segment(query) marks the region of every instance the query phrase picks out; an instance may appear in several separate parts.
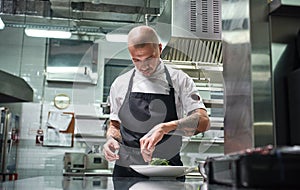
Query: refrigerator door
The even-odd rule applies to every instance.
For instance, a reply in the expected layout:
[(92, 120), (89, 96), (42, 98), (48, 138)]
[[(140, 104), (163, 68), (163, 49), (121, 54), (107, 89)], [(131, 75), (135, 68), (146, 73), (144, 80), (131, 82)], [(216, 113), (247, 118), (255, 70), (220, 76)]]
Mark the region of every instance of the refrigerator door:
[(9, 118), (7, 127), (7, 131), (6, 144), (7, 150), (5, 158), (5, 172), (8, 173), (14, 173), (16, 172), (17, 154), (17, 150), (19, 138), (19, 116), (12, 113), (9, 113)]
[[(16, 173), (17, 153), (17, 148), (19, 140), (19, 116), (11, 112), (6, 108), (0, 107), (1, 116), (0, 119), (0, 173), (2, 177), (12, 175)], [(1, 181), (5, 179), (4, 177)]]
[(4, 167), (6, 148), (6, 134), (7, 112), (8, 112), (7, 108), (1, 107), (0, 108), (0, 173), (3, 174), (4, 172)]

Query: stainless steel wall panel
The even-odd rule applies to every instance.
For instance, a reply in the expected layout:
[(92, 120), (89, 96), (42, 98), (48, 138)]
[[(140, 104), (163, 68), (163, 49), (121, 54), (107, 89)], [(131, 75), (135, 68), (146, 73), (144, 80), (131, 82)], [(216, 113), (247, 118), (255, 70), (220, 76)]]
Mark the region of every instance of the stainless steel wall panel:
[(267, 1), (253, 0), (236, 0), (228, 1), (223, 0), (222, 5), (222, 12), (223, 26), (222, 30), (223, 36), (223, 73), (225, 84), (225, 116), (224, 121), (225, 153), (235, 152), (249, 148), (270, 144), (274, 143), (273, 132), (273, 114), (272, 105), (271, 86), (270, 42), (268, 28), (268, 6)]

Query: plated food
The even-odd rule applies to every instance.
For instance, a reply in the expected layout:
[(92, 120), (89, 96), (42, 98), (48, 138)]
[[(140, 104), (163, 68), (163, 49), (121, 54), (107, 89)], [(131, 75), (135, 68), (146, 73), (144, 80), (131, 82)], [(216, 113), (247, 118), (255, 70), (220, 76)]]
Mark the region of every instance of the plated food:
[(169, 161), (165, 159), (157, 158), (153, 158), (150, 163), (150, 165), (163, 165), (168, 166), (169, 165)]
[(195, 167), (181, 166), (173, 166), (169, 165), (169, 161), (165, 159), (157, 158), (153, 158), (149, 163), (149, 165), (130, 165), (130, 167), (140, 174), (150, 177), (173, 177), (173, 178), (182, 176), (192, 171)]

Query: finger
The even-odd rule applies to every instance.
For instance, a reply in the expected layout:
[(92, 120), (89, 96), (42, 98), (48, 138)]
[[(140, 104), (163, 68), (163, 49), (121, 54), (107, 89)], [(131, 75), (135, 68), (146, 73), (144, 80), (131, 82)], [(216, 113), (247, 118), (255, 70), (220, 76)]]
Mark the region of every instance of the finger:
[[(109, 148), (108, 149), (109, 151), (114, 152), (115, 150), (118, 149), (119, 147), (116, 147), (116, 145), (113, 144), (109, 144)], [(118, 145), (117, 146), (118, 146)]]
[(118, 141), (114, 141), (113, 144), (115, 150), (119, 149), (120, 147), (120, 145)]
[(152, 139), (148, 138), (144, 138), (146, 139), (142, 139), (140, 142), (141, 144), (141, 148), (144, 149), (149, 149), (149, 150), (153, 149), (154, 143), (153, 144)]
[(145, 162), (150, 162), (152, 160), (152, 156), (154, 149), (154, 148), (150, 149), (143, 149), (142, 148), (141, 153)]
[(150, 162), (152, 158), (152, 154), (146, 153), (147, 152), (142, 152), (142, 156), (145, 162)]
[(147, 145), (148, 145), (148, 141), (144, 140), (143, 139), (140, 143), (141, 149), (146, 149)]
[(118, 159), (119, 159), (119, 155), (114, 152), (116, 152), (114, 146), (110, 145), (105, 145), (103, 149), (105, 157), (108, 161), (112, 161)]
[(142, 149), (142, 153), (147, 154), (151, 154), (151, 151), (147, 149)]
[(119, 159), (119, 155), (113, 153), (111, 154), (110, 152), (106, 152), (105, 154), (105, 158), (109, 161), (113, 161)]
[(105, 159), (109, 161), (112, 161), (112, 157), (106, 152), (104, 152)]
[(150, 141), (147, 146), (148, 151), (149, 150), (153, 150), (154, 148), (154, 144)]

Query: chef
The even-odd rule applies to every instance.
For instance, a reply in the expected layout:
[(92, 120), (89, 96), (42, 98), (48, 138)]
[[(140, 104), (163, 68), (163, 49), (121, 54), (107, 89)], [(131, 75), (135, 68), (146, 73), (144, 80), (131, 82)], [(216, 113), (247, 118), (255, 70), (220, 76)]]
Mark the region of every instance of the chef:
[(182, 136), (191, 136), (208, 130), (210, 126), (209, 118), (205, 107), (193, 81), (189, 76), (182, 71), (170, 67), (164, 64), (160, 57), (162, 50), (162, 45), (156, 32), (152, 27), (143, 25), (133, 28), (128, 35), (128, 49), (133, 63), (135, 67), (131, 70), (117, 77), (113, 83), (110, 90), (110, 102), (111, 108), (110, 119), (110, 123), (106, 134), (107, 140), (103, 147), (103, 152), (107, 161), (116, 161), (114, 166), (113, 177), (146, 177), (132, 170), (129, 165), (135, 165), (148, 164), (154, 158), (167, 159), (170, 165), (179, 166), (183, 165), (180, 156), (180, 151), (182, 143)]

